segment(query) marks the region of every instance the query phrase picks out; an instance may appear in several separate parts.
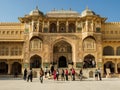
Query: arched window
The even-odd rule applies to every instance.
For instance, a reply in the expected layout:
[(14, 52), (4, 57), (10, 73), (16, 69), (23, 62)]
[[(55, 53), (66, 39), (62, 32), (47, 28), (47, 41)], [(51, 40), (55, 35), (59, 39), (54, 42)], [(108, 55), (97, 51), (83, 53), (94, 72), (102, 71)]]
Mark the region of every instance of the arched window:
[(114, 51), (113, 47), (109, 46), (105, 46), (107, 47), (104, 47), (103, 51), (103, 55), (107, 55), (111, 56), (114, 55)]
[(75, 24), (71, 23), (69, 25), (68, 31), (69, 33), (74, 32), (75, 32)]
[(117, 46), (116, 55), (120, 55), (120, 45), (118, 48)]
[(60, 23), (59, 28), (59, 32), (61, 33), (65, 33), (66, 31), (66, 25), (64, 23)]
[(57, 31), (57, 27), (55, 23), (51, 23), (50, 26), (50, 33), (56, 33)]
[(30, 43), (30, 50), (40, 50), (42, 47), (42, 42), (39, 38), (35, 38), (31, 40)]

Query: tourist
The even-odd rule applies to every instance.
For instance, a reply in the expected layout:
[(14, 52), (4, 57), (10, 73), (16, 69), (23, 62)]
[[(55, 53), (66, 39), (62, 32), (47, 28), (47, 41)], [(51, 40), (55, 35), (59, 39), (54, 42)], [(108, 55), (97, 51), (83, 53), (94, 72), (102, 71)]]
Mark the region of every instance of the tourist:
[(57, 68), (56, 73), (57, 82), (59, 79), (59, 70)]
[(53, 79), (56, 80), (56, 70), (54, 70), (53, 73)]
[(24, 77), (23, 77), (25, 81), (27, 77), (27, 69), (25, 67), (24, 73)]
[(96, 68), (95, 73), (95, 80), (98, 80), (98, 70)]
[(61, 79), (62, 81), (66, 79), (64, 77), (65, 72), (64, 74), (64, 69), (62, 69), (61, 75)]
[(98, 67), (98, 72), (99, 80), (102, 80), (101, 73), (100, 67), (99, 69)]
[(79, 76), (80, 76), (80, 80), (82, 80), (83, 74), (82, 69), (80, 69)]
[(40, 82), (43, 83), (43, 80), (44, 72), (42, 68), (40, 70)]
[(27, 81), (28, 83), (29, 79), (32, 83), (33, 74), (32, 73), (32, 69), (30, 69), (27, 74), (28, 74)]
[(44, 72), (45, 74), (45, 78), (47, 78), (47, 76), (48, 68), (46, 66)]
[(66, 81), (68, 81), (68, 73), (69, 75), (67, 68), (65, 71)]
[(72, 79), (74, 82), (75, 78), (75, 70), (76, 69), (72, 68)]

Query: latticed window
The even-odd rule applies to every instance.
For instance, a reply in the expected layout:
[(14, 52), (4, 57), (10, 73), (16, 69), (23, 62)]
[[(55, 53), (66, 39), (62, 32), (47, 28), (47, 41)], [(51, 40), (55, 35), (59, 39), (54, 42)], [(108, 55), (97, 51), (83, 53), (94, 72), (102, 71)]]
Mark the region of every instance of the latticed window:
[(59, 32), (61, 33), (65, 33), (66, 31), (66, 25), (63, 23), (62, 22), (59, 26)]
[(57, 27), (55, 23), (51, 23), (50, 26), (50, 32), (53, 33), (57, 32)]
[(5, 56), (9, 54), (9, 52), (8, 47), (3, 46), (1, 47), (0, 48), (0, 54), (1, 56)]
[(42, 48), (42, 41), (40, 39), (36, 38), (32, 40), (31, 39), (31, 43), (30, 46), (31, 50), (38, 50)]
[(88, 50), (96, 50), (96, 43), (94, 39), (90, 37), (86, 38), (83, 42), (83, 48), (85, 51)]
[(75, 32), (75, 24), (71, 23), (70, 22), (68, 32)]
[(14, 47), (12, 48), (11, 49), (11, 56), (17, 56), (22, 55), (22, 48), (20, 47)]

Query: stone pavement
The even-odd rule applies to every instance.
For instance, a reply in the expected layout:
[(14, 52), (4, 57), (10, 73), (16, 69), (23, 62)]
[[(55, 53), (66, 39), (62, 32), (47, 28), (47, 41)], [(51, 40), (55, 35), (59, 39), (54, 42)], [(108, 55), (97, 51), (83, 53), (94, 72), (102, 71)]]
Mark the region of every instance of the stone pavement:
[(82, 81), (76, 80), (78, 81), (60, 81), (48, 80), (44, 80), (43, 84), (41, 84), (38, 78), (33, 79), (33, 82), (27, 82), (23, 80), (19, 79), (0, 79), (0, 90), (120, 90), (120, 78), (107, 78), (107, 79), (105, 78), (101, 81), (96, 81), (93, 79), (86, 79)]

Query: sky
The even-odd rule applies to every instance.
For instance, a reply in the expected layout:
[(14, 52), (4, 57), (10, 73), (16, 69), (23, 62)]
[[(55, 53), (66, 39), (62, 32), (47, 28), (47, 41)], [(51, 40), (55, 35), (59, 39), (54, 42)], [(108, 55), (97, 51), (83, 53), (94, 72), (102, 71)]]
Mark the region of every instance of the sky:
[(120, 22), (120, 0), (0, 0), (0, 22), (19, 22), (18, 17), (22, 17), (26, 14), (28, 14), (33, 10), (38, 6), (39, 10), (43, 12), (45, 14), (50, 11), (54, 9), (54, 8), (58, 10), (64, 9), (65, 10), (69, 10), (71, 7), (71, 9), (80, 13), (87, 7), (91, 10), (95, 12), (95, 13), (100, 15), (102, 17), (106, 17), (107, 19), (106, 23), (107, 22)]

